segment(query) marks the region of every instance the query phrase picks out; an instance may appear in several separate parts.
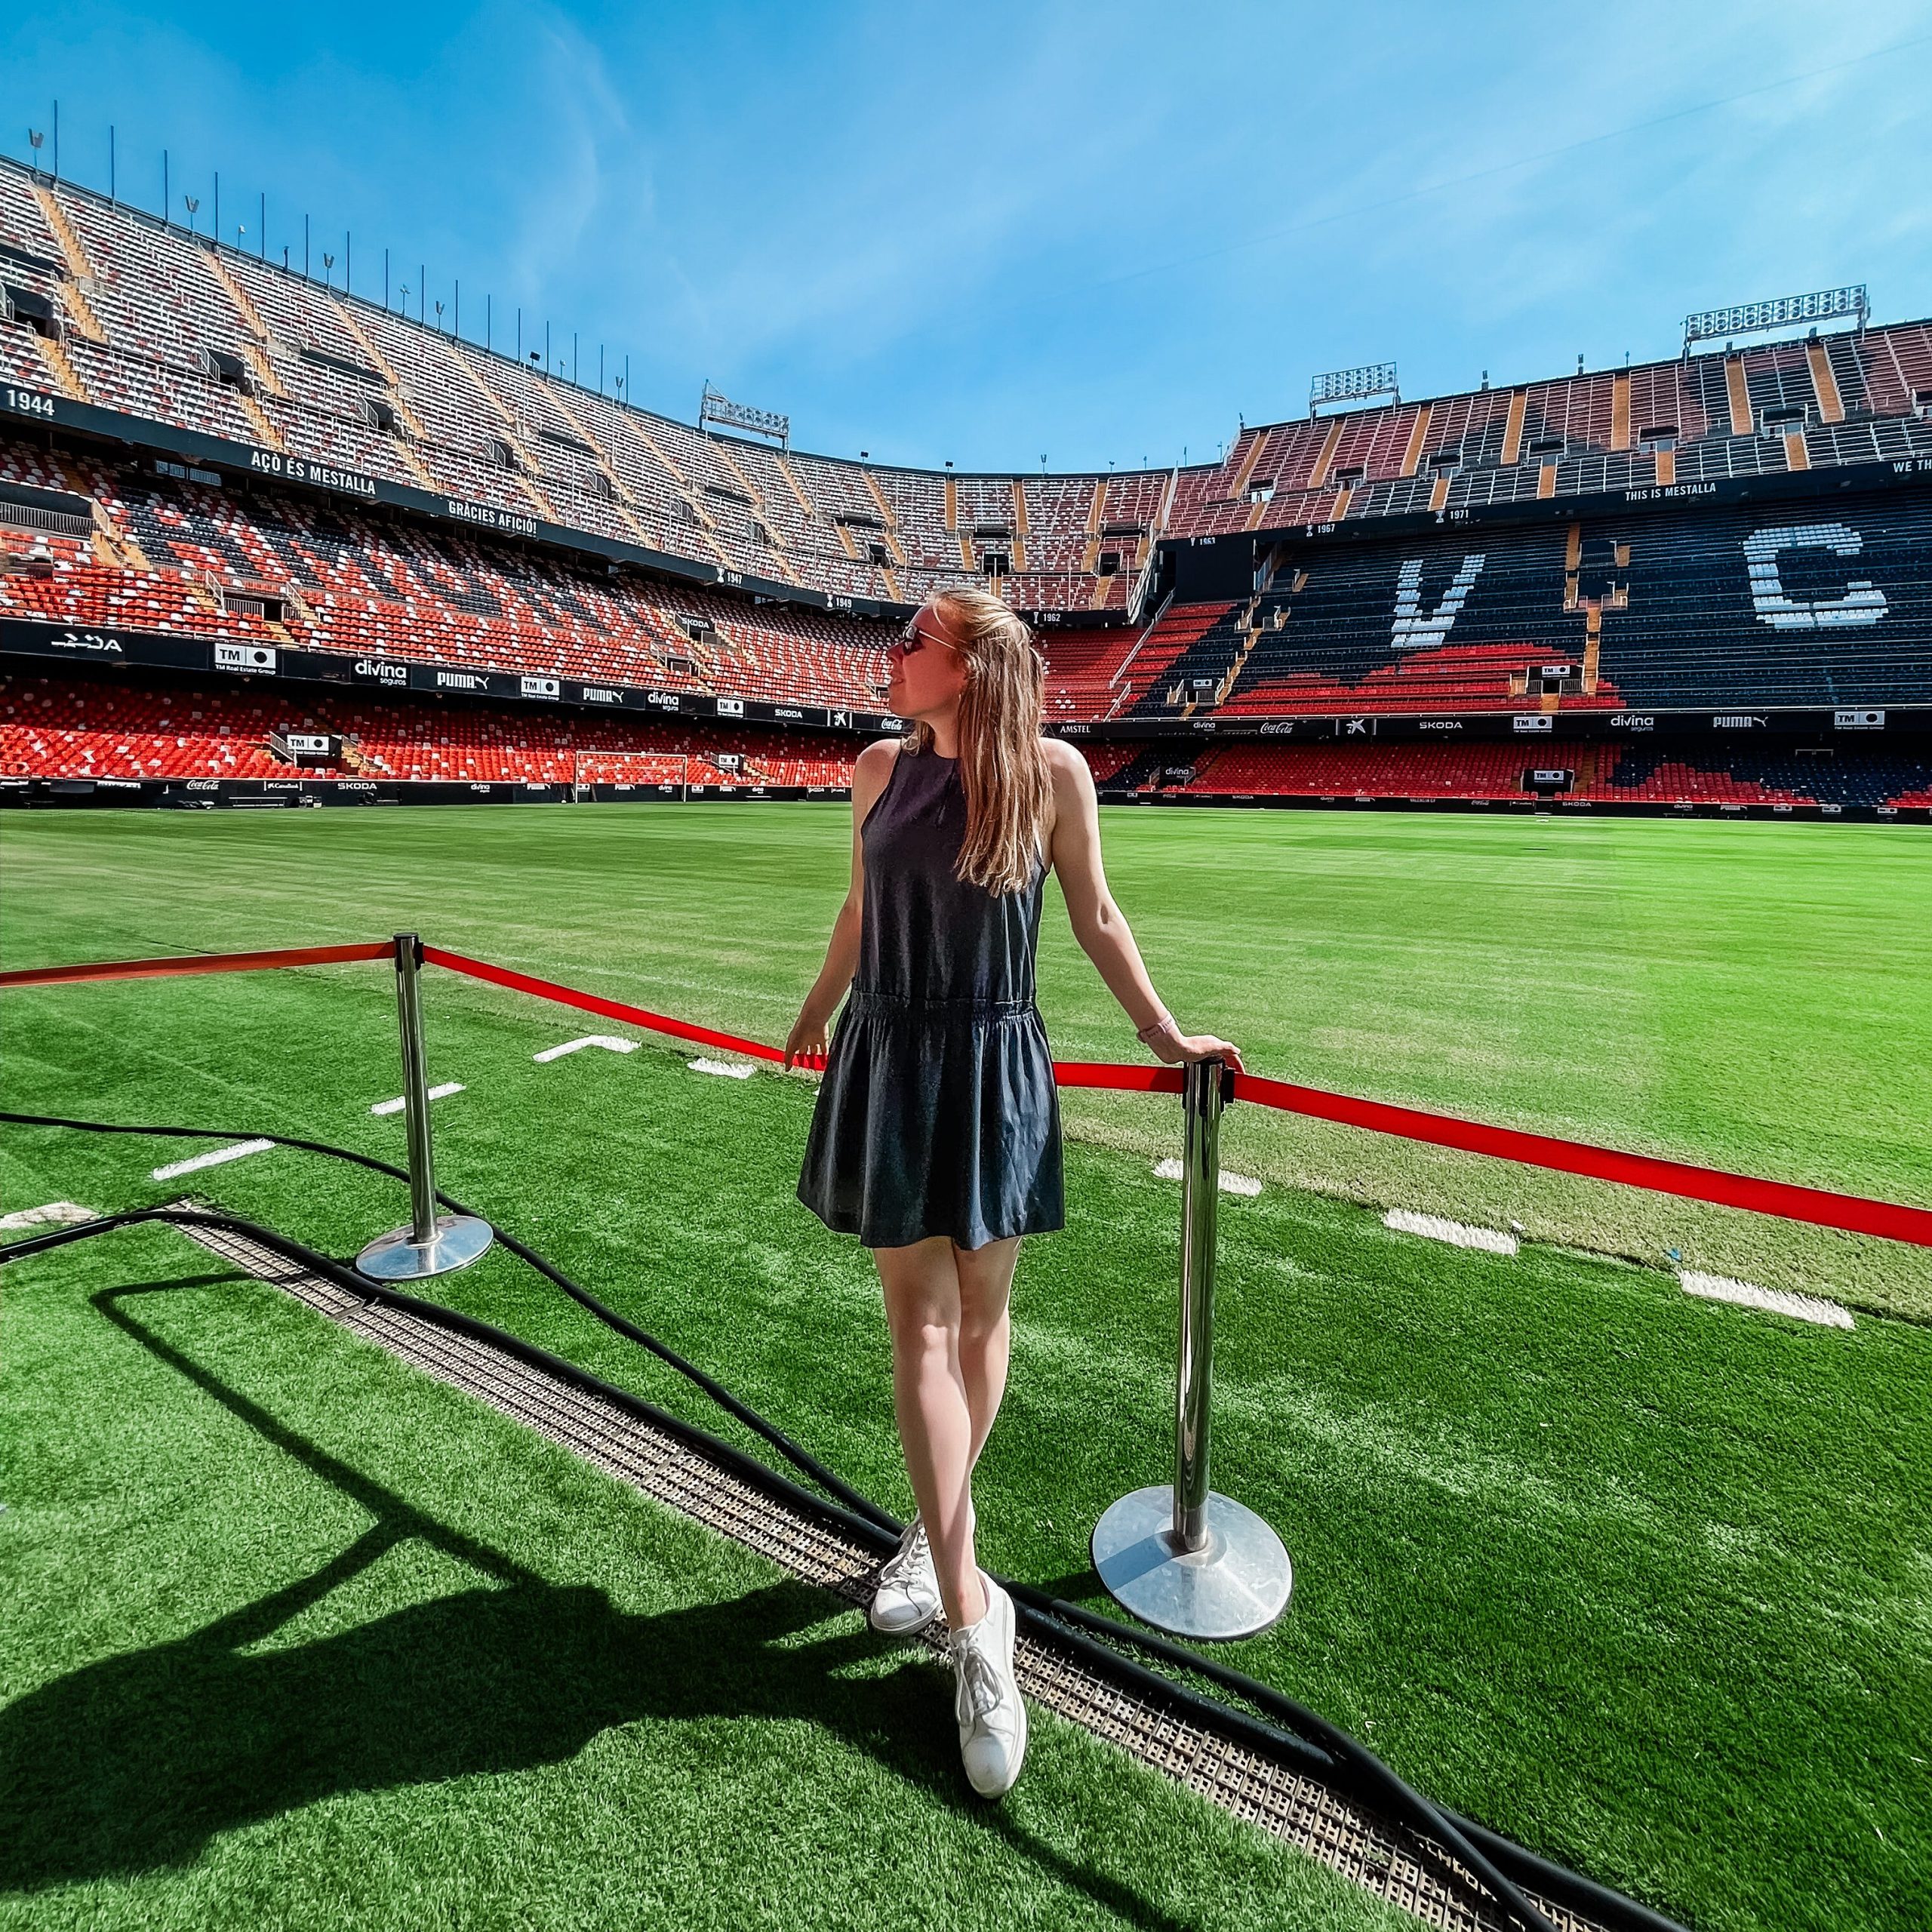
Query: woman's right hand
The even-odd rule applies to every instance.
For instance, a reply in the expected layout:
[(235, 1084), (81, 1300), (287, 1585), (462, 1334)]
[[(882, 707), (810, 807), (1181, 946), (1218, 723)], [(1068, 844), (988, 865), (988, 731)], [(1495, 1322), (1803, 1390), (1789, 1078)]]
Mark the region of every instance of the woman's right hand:
[(788, 1070), (795, 1066), (810, 1070), (823, 1071), (828, 1047), (826, 1022), (814, 1015), (809, 1006), (801, 1011), (788, 1035), (784, 1049), (784, 1066)]
[(1170, 1017), (1143, 1041), (1157, 1059), (1170, 1066), (1220, 1058), (1235, 1073), (1244, 1071), (1238, 1048), (1230, 1042), (1212, 1035), (1192, 1036), (1180, 1034)]

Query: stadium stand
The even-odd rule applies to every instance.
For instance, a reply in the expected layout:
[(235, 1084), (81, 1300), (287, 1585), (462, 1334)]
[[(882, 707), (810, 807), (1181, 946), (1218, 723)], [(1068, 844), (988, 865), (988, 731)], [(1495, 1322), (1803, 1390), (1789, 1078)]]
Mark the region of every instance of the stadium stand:
[[(1276, 558), (1268, 588), (1249, 601), (1171, 606), (1148, 630), (1044, 629), (1050, 716), (1066, 723), (1212, 710), (1189, 687), (1199, 674), (1223, 691), (1220, 719), (1349, 711), (1452, 715), (1509, 709), (1595, 712), (1635, 706), (1887, 705), (1932, 696), (1926, 605), (1932, 600), (1932, 500), (1912, 495), (1834, 501), (1829, 512), (1697, 509), (1622, 523), (1485, 531), (1478, 553), (1460, 537), (1411, 544), (1315, 546)], [(883, 688), (884, 626), (875, 621), (662, 583), (556, 553), (267, 487), (237, 491), (15, 442), (0, 446), (0, 478), (92, 507), (88, 531), (4, 526), (15, 508), (0, 503), (0, 614), (461, 666), (480, 666), (870, 709)], [(300, 715), (365, 746), (363, 770), (392, 777), (568, 778), (573, 758), (595, 752), (701, 756), (702, 734), (669, 738), (638, 720), (454, 714), (447, 730), (397, 721), (378, 700), (348, 712), (329, 694), (265, 700), (251, 689), (202, 709), (228, 730), (162, 730), (135, 691), (124, 714), (88, 685), (94, 715), (44, 718), (36, 749), (10, 734), (5, 774), (16, 777), (264, 776), (285, 770), (263, 747), (266, 732)], [(1088, 746), (1097, 774), (1113, 789), (1261, 795), (1519, 798), (1525, 752), (1509, 742), (1489, 746)], [(1925, 772), (1869, 758), (1830, 764), (1792, 752), (1722, 763), (1609, 747), (1577, 749), (1579, 801), (1917, 804)], [(758, 783), (840, 785), (850, 747), (771, 748)], [(1463, 601), (1448, 608), (1458, 574), (1469, 574)]]
[[(0, 677), (0, 776), (10, 779), (288, 779), (297, 767), (274, 740), (301, 731), (340, 741), (338, 756), (304, 759), (304, 775), (363, 779), (700, 784), (727, 792), (747, 786), (850, 786), (857, 745), (798, 733), (685, 728), (648, 719), (589, 717), (415, 697), (224, 688), (187, 679), (135, 686), (108, 675), (20, 672)], [(1538, 762), (1571, 770), (1568, 800), (1613, 806), (1932, 806), (1932, 757), (1806, 747), (1760, 753), (1717, 753), (1647, 746), (1563, 744), (1531, 756), (1517, 744), (1113, 744), (1081, 746), (1103, 793), (1424, 801), (1520, 801)]]
[(1105, 768), (1096, 762), (1096, 782), (1107, 793), (1180, 792), (1217, 797), (1288, 797), (1340, 799), (1520, 802), (1530, 795), (1527, 775), (1541, 764), (1574, 774), (1564, 798), (1608, 804), (1922, 806), (1932, 792), (1932, 758), (1810, 750), (1739, 756), (1623, 746), (1558, 745), (1531, 758), (1520, 746), (1506, 743), (1468, 745), (1282, 744), (1150, 747), (1122, 759), (1121, 746), (1109, 746)]
[(1166, 535), (1199, 536), (1429, 512), (1448, 516), (1473, 508), (1637, 489), (1670, 488), (1854, 464), (1911, 460), (1932, 454), (1932, 334), (1915, 321), (1808, 342), (1784, 342), (1547, 382), (1374, 408), (1325, 419), (1245, 428), (1217, 466), (1182, 471)]
[[(1603, 728), (1571, 749), (1577, 801), (1917, 806), (1928, 790), (1915, 749), (1823, 758), (1777, 714), (1854, 708), (1910, 737), (1932, 700), (1932, 324), (1914, 321), (1681, 355), (1668, 361), (1244, 426), (1216, 463), (1124, 472), (957, 475), (817, 455), (645, 411), (441, 326), (380, 304), (0, 159), (0, 623), (68, 628), (166, 644), (140, 663), (186, 663), (173, 639), (276, 650), (296, 677), (323, 677), (307, 653), (470, 672), (626, 686), (626, 717), (453, 706), (446, 731), (412, 698), (210, 691), (201, 731), (154, 712), (155, 690), (35, 679), (7, 739), (14, 777), (278, 772), (266, 717), (313, 715), (387, 776), (559, 779), (598, 758), (637, 771), (762, 754), (767, 785), (841, 783), (851, 744), (666, 724), (638, 714), (684, 691), (768, 704), (875, 715), (883, 702), (886, 650), (905, 608), (949, 583), (987, 582), (1038, 620), (1052, 722), (1123, 737), (1082, 745), (1109, 789), (1150, 796), (1520, 798), (1525, 745), (1479, 742), (1481, 715)], [(1324, 745), (1260, 737), (1263, 721), (1354, 715), (1468, 720), (1467, 741)], [(1612, 740), (1613, 719), (1701, 709), (1755, 731), (1750, 758)]]
[(1231, 620), (1235, 606), (1224, 603), (1208, 603), (1171, 607), (1125, 651), (1110, 680), (1115, 693), (1106, 715), (1145, 707), (1157, 688), (1164, 691), (1174, 688), (1179, 678), (1174, 668), (1191, 651), (1212, 649), (1201, 641)]
[(514, 546), (272, 489), (238, 492), (0, 444), (0, 478), (78, 494), (99, 505), (106, 532), (102, 546), (29, 531), (6, 539), (7, 550), (51, 571), (0, 574), (0, 611), (89, 626), (125, 625), (454, 665), (475, 665), (872, 709), (885, 676), (880, 628), (801, 605), (755, 605), (708, 589), (674, 587), (528, 546)]
[(1835, 499), (1826, 506), (1706, 507), (1660, 515), (1502, 527), (1399, 543), (1280, 545), (1265, 591), (1244, 605), (1171, 607), (1142, 642), (1118, 709), (1148, 714), (1214, 707), (1235, 716), (1357, 709), (1411, 712), (1504, 709), (1547, 696), (1563, 709), (1880, 705), (1932, 703), (1932, 497), (1913, 493)]
[[(981, 574), (961, 543), (951, 476), (796, 454), (747, 439), (701, 434), (685, 423), (632, 408), (538, 367), (460, 340), (455, 334), (0, 159), (0, 283), (25, 300), (0, 327), (0, 375), (82, 401), (306, 460), (343, 464), (397, 483), (646, 546), (768, 580), (894, 602), (916, 601), (938, 584)], [(1132, 571), (1103, 572), (1088, 556), (1091, 509), (1128, 478), (1051, 478), (1042, 493), (1016, 476), (960, 478), (973, 521), (1026, 522), (1006, 573), (1023, 586), (1027, 608), (1124, 611)], [(1161, 470), (1126, 494), (1108, 520), (1140, 526), (1128, 547), (1140, 549), (1170, 472)]]
[(135, 685), (101, 677), (17, 673), (0, 676), (0, 776), (16, 778), (288, 778), (297, 768), (270, 743), (294, 731), (340, 740), (340, 756), (304, 766), (312, 775), (423, 780), (458, 779), (572, 782), (687, 780), (728, 789), (748, 785), (848, 787), (857, 744), (796, 733), (684, 728), (651, 721), (476, 706), (401, 697), (337, 697), (310, 688), (294, 694), (251, 686), (238, 691), (192, 682)]
[(1109, 716), (1118, 697), (1118, 683), (1122, 657), (1134, 641), (1118, 631), (1082, 629), (1063, 632), (1046, 631), (1038, 635), (1046, 664), (1046, 710), (1051, 720), (1080, 720)]
[(1755, 755), (1672, 757), (1647, 749), (1625, 750), (1592, 795), (1613, 801), (1620, 795), (1691, 802), (1823, 804), (1844, 807), (1922, 806), (1932, 797), (1932, 758), (1869, 755), (1834, 756), (1789, 752)]
[(1124, 612), (1153, 540), (1480, 506), (1932, 456), (1932, 332), (1921, 321), (1681, 358), (1669, 361), (1244, 429), (1218, 463), (1118, 475), (957, 476), (795, 453), (743, 438), (707, 435), (334, 288), (0, 160), (0, 238), (8, 290), (26, 299), (0, 331), (0, 371), (15, 380), (106, 407), (616, 537), (780, 583), (901, 603), (991, 567), (1023, 609)]
[[(0, 777), (9, 779), (286, 779), (298, 773), (285, 745), (291, 732), (336, 740), (334, 755), (305, 757), (300, 773), (317, 778), (691, 785), (726, 792), (752, 787), (848, 789), (857, 742), (796, 732), (718, 728), (410, 697), (220, 686), (188, 678), (134, 684), (108, 675), (60, 672), (0, 675)], [(1918, 807), (1932, 805), (1932, 758), (1807, 748), (1729, 755), (1647, 746), (1562, 744), (1531, 755), (1515, 743), (1149, 744), (1121, 741), (1082, 747), (1103, 794), (1518, 803), (1527, 796), (1526, 775), (1540, 762), (1572, 771), (1566, 798), (1607, 805)]]

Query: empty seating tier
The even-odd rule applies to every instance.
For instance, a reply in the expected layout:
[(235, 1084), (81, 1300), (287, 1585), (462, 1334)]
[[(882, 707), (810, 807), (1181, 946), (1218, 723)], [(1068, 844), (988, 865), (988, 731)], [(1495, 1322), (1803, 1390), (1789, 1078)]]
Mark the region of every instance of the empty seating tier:
[(1915, 756), (1817, 748), (1734, 754), (1614, 745), (1563, 744), (1531, 755), (1516, 744), (1355, 743), (1198, 745), (1171, 741), (1144, 748), (1118, 743), (1092, 746), (1088, 755), (1103, 792), (1420, 802), (1520, 802), (1533, 793), (1529, 777), (1537, 768), (1567, 770), (1572, 780), (1561, 795), (1574, 801), (1615, 805), (1922, 807), (1932, 803), (1932, 749)]
[(752, 440), (708, 435), (277, 265), (0, 159), (0, 375), (33, 389), (295, 457), (344, 465), (391, 482), (661, 550), (728, 571), (887, 603), (915, 601), (941, 585), (991, 575), (1022, 609), (1137, 612), (1143, 569), (1157, 541), (1474, 507), (1932, 457), (1932, 325), (1915, 321), (1787, 343), (1242, 429), (1218, 462), (1127, 473), (955, 475), (790, 452)]
[(801, 606), (761, 604), (705, 589), (681, 589), (539, 549), (508, 546), (397, 516), (267, 489), (239, 492), (0, 443), (0, 478), (91, 497), (112, 536), (100, 546), (6, 526), (7, 504), (0, 501), (0, 545), (14, 562), (0, 577), (0, 615), (45, 617), (77, 626), (171, 631), (420, 661), (874, 709), (884, 682), (886, 627)]
[[(1271, 542), (1259, 592), (1243, 599), (1169, 604), (1148, 627), (1042, 627), (1048, 718), (1055, 723), (1172, 715), (1241, 718), (1326, 714), (1881, 708), (1932, 704), (1932, 491), (1838, 496), (1826, 505), (1696, 507), (1380, 543)], [(128, 629), (870, 711), (882, 704), (891, 622), (662, 580), (586, 557), (270, 486), (237, 489), (17, 440), (0, 442), (0, 485), (25, 485), (18, 505), (0, 497), (0, 614), (101, 630)], [(51, 518), (30, 499), (50, 491), (77, 507)], [(1089, 518), (1104, 517), (1109, 493), (1089, 503)]]
[(71, 779), (289, 778), (295, 768), (271, 742), (291, 732), (340, 740), (340, 757), (306, 768), (313, 776), (405, 780), (521, 780), (555, 783), (686, 783), (728, 789), (746, 786), (848, 787), (857, 743), (797, 733), (686, 728), (657, 721), (531, 711), (401, 697), (341, 696), (320, 691), (223, 688), (192, 680), (130, 682), (97, 675), (0, 674), (0, 777)]
[[(0, 778), (69, 780), (261, 779), (295, 776), (285, 744), (290, 733), (328, 737), (340, 747), (332, 757), (305, 758), (303, 772), (321, 778), (698, 786), (728, 792), (752, 787), (849, 789), (857, 743), (805, 734), (525, 709), (423, 697), (221, 685), (191, 677), (142, 678), (59, 671), (0, 674)], [(1082, 748), (1103, 792), (1466, 803), (1521, 802), (1539, 765), (1568, 770), (1570, 801), (1608, 805), (1932, 808), (1932, 749), (1916, 754), (1796, 746), (1728, 754), (1674, 746), (1564, 743), (1532, 753), (1515, 743), (1189, 743), (1118, 741)]]
[(1414, 713), (1463, 710), (1783, 708), (1932, 703), (1932, 494), (1913, 491), (1835, 498), (1827, 504), (1703, 508), (1464, 532), (1398, 543), (1291, 543), (1276, 546), (1267, 589), (1244, 604), (1173, 605), (1152, 627), (1112, 691), (1127, 698), (1115, 710), (1150, 715), (1211, 709), (1235, 716), (1361, 710)]

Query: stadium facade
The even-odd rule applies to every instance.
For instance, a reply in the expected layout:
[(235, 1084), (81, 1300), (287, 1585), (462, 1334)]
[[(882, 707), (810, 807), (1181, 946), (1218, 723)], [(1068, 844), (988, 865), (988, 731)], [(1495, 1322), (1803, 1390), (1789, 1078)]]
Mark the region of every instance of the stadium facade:
[(1053, 728), (1082, 743), (1106, 796), (1175, 801), (1555, 803), (1558, 808), (1925, 815), (1932, 811), (1932, 325), (1854, 328), (1425, 401), (1381, 398), (1242, 431), (1217, 463), (1125, 473), (957, 475), (826, 457), (653, 414), (461, 336), (18, 166), (0, 162), (0, 786), (12, 801), (327, 802), (434, 798), (823, 795), (842, 790), (859, 743), (883, 729), (884, 646), (917, 601), (943, 584), (991, 580), (1041, 631)]

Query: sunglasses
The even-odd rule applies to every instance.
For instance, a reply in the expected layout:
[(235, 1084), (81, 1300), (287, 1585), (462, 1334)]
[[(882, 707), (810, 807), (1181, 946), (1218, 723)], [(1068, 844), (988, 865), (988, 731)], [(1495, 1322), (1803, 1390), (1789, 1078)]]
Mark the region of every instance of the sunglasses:
[(946, 639), (921, 629), (918, 616), (907, 621), (900, 638), (891, 648), (903, 657), (916, 654), (923, 648), (931, 645), (955, 651), (958, 648)]

